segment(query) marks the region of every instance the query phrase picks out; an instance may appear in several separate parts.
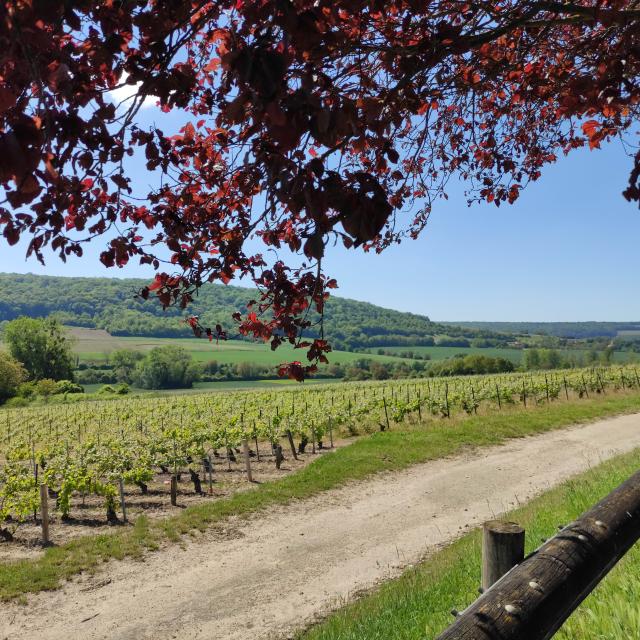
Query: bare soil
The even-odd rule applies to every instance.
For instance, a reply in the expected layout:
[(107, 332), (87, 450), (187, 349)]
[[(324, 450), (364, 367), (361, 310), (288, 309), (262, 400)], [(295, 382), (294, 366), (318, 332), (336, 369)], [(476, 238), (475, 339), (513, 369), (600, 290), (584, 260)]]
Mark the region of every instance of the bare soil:
[(57, 591), (30, 596), (25, 604), (0, 604), (0, 637), (7, 640), (134, 639), (228, 640), (261, 639), (286, 637), (383, 580), (389, 579), (462, 533), (607, 458), (640, 446), (640, 413), (512, 441), (506, 444), (416, 466), (399, 473), (379, 475), (366, 482), (361, 482), (243, 520), (230, 520), (228, 537), (210, 531), (197, 539), (148, 555), (144, 562), (126, 561), (109, 563), (97, 575), (81, 577)]
[[(143, 495), (139, 488), (133, 485), (125, 487), (125, 500), (128, 522), (133, 523), (142, 513), (151, 519), (162, 519), (183, 508), (206, 501), (225, 498), (242, 491), (252, 490), (261, 483), (284, 477), (305, 467), (319, 456), (328, 453), (331, 449), (317, 449), (314, 455), (310, 443), (304, 454), (298, 454), (298, 461), (293, 458), (287, 441), (283, 440), (282, 445), (285, 458), (280, 469), (276, 469), (274, 457), (271, 453), (269, 443), (259, 441), (260, 462), (256, 456), (250, 457), (253, 483), (248, 482), (242, 453), (235, 452), (236, 462), (229, 462), (221, 452), (220, 458), (212, 457), (213, 469), (211, 491), (209, 486), (208, 475), (203, 469), (199, 469), (203, 495), (196, 494), (188, 470), (181, 473), (178, 485), (178, 507), (172, 507), (170, 503), (170, 473), (158, 473), (148, 485), (148, 493)], [(94, 495), (88, 496), (74, 495), (69, 519), (63, 520), (55, 509), (55, 499), (50, 497), (50, 537), (53, 544), (60, 545), (72, 539), (84, 536), (110, 532), (119, 525), (111, 525), (107, 522), (104, 498)], [(30, 520), (19, 525), (14, 532), (14, 540), (10, 542), (0, 541), (0, 562), (36, 557), (43, 553), (39, 520)], [(334, 442), (336, 448), (347, 445), (352, 441), (340, 439)], [(122, 526), (122, 514), (118, 500), (118, 517)], [(256, 453), (255, 442), (251, 448), (252, 453)]]

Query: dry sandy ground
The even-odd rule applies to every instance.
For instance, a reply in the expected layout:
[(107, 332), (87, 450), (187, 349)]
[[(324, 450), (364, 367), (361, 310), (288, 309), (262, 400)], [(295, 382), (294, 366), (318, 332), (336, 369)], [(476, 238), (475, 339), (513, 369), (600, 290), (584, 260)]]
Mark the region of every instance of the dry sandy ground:
[(149, 556), (145, 562), (112, 562), (98, 575), (70, 583), (62, 590), (30, 597), (28, 605), (0, 604), (0, 638), (11, 640), (69, 640), (124, 639), (131, 640), (179, 638), (185, 640), (221, 638), (231, 640), (283, 637), (377, 582), (399, 574), (403, 568), (421, 559), (426, 553), (464, 531), (602, 460), (640, 445), (640, 415), (620, 417), (512, 442), (458, 457), (422, 464), (400, 473), (384, 475), (237, 523), (237, 536), (224, 539), (212, 534), (181, 548), (176, 545)]

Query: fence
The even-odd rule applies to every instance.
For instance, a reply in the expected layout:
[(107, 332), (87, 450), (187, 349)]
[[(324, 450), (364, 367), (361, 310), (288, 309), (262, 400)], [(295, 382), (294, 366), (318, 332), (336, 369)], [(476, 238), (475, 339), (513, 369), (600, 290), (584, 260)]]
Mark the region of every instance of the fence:
[(569, 616), (634, 544), (640, 537), (640, 472), (638, 472), (578, 519), (564, 528), (555, 536), (506, 573), (465, 610), (457, 616), (456, 621), (436, 640), (546, 640), (552, 637)]

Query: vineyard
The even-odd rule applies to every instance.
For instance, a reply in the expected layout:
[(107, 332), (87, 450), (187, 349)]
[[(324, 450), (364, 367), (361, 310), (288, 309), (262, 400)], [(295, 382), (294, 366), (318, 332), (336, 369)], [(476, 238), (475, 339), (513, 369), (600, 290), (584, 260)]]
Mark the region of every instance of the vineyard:
[(222, 495), (213, 488), (229, 486), (229, 477), (249, 488), (249, 481), (285, 474), (314, 459), (314, 455), (332, 449), (341, 438), (374, 431), (396, 430), (401, 423), (446, 420), (457, 414), (491, 413), (516, 405), (526, 407), (640, 387), (640, 378), (636, 369), (630, 366), (605, 368), (453, 378), (441, 378), (328, 385), (266, 392), (252, 391), (143, 399), (136, 398), (25, 409), (6, 409), (0, 413), (0, 539), (11, 541), (20, 524), (37, 522), (44, 493), (59, 521), (73, 521), (91, 503), (103, 524), (126, 520), (127, 506), (146, 496), (156, 507), (166, 509), (183, 499), (199, 500)]

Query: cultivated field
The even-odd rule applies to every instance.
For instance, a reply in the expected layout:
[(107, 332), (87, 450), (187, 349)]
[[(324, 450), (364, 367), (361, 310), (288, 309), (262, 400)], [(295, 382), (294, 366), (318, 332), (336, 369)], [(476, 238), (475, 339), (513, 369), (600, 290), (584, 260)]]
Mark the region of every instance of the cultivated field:
[[(255, 364), (276, 366), (285, 361), (298, 360), (304, 357), (304, 350), (295, 350), (289, 345), (281, 345), (277, 351), (272, 351), (267, 344), (237, 340), (232, 340), (209, 343), (206, 339), (186, 338), (158, 338), (113, 336), (102, 330), (69, 327), (69, 332), (75, 339), (74, 349), (81, 361), (103, 361), (108, 359), (108, 354), (118, 349), (128, 349), (145, 352), (157, 347), (164, 346), (169, 344), (182, 347), (188, 351), (194, 359), (201, 362), (216, 361), (221, 364), (234, 364), (244, 362)], [(399, 362), (400, 358), (370, 354), (365, 355), (351, 352), (333, 351), (330, 360), (332, 364), (348, 364), (364, 357), (382, 362)]]
[[(396, 430), (399, 424), (452, 420), (456, 415), (493, 414), (515, 406), (530, 407), (640, 388), (640, 377), (633, 366), (534, 374), (517, 374), (316, 386), (292, 389), (138, 398), (3, 410), (0, 415), (0, 518), (11, 520), (1, 530), (7, 540), (20, 535), (19, 524), (29, 521), (39, 509), (38, 485), (46, 483), (60, 521), (76, 525), (64, 535), (74, 535), (85, 527), (117, 522), (128, 501), (131, 512), (159, 515), (177, 502), (178, 494), (225, 496), (244, 475), (247, 463), (256, 462), (256, 479), (268, 480), (304, 465), (308, 455), (332, 449), (340, 438), (370, 432)], [(37, 535), (37, 529), (21, 528), (27, 542)]]

